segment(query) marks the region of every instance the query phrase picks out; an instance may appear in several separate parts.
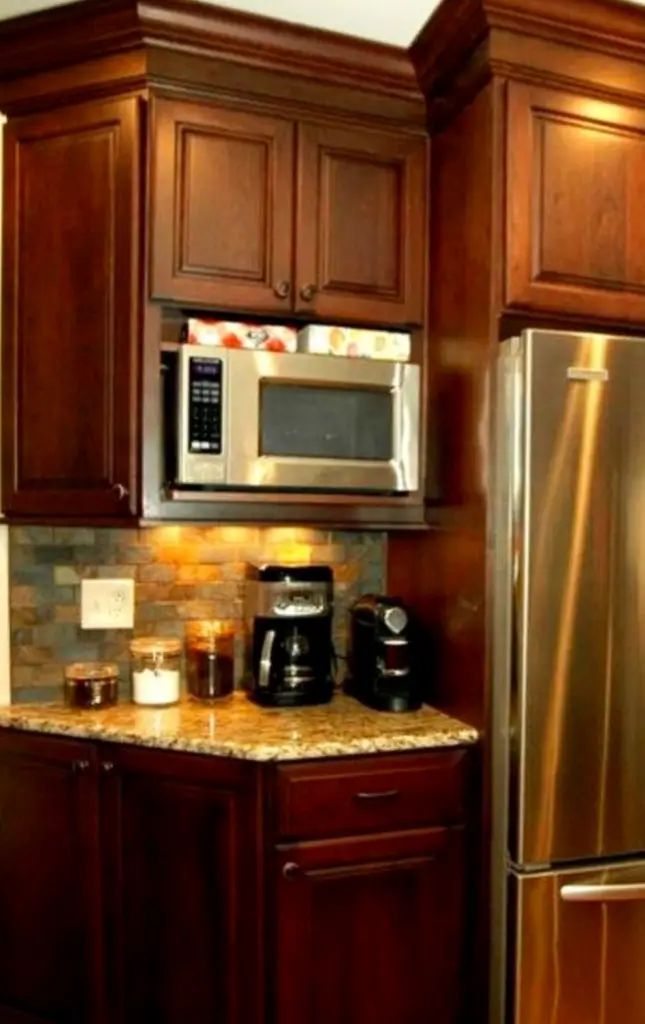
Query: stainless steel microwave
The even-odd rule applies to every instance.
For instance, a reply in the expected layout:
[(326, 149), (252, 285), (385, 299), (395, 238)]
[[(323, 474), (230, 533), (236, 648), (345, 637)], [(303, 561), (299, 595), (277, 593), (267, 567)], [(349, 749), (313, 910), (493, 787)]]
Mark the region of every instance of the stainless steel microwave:
[(419, 482), (420, 372), (417, 365), (363, 359), (231, 349), (209, 349), (184, 344), (165, 361), (164, 418), (167, 481), (178, 488), (366, 492), (400, 495), (417, 490)]

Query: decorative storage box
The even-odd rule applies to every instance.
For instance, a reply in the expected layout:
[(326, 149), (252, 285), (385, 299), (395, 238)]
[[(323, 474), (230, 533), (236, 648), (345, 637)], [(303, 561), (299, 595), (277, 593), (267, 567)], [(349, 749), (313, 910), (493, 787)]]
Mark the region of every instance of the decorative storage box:
[(240, 322), (229, 322), (216, 320), (188, 319), (185, 331), (185, 340), (191, 344), (232, 348), (242, 348), (278, 352), (288, 352), (292, 353), (297, 351), (297, 334), (295, 329), (280, 325), (257, 325)]
[(298, 351), (314, 354), (376, 359), (409, 362), (411, 351), (411, 334), (383, 331), (369, 330), (335, 326), (309, 325), (298, 333)]

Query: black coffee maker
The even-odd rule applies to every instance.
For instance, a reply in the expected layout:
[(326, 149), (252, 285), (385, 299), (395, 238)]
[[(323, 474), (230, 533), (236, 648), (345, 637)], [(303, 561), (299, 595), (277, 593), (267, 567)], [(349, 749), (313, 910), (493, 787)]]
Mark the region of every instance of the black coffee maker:
[(333, 572), (328, 566), (266, 566), (250, 567), (247, 576), (247, 614), (250, 662), (247, 674), (247, 684), (250, 698), (264, 706), (289, 707), (327, 703), (331, 698), (333, 690), (332, 659)]
[(348, 649), (348, 676), (345, 683), (346, 691), (371, 708), (382, 711), (409, 711), (418, 709), (422, 702), (421, 690), (414, 655), (415, 650), (409, 613), (400, 599), (371, 595), (366, 595), (357, 600), (351, 609)]

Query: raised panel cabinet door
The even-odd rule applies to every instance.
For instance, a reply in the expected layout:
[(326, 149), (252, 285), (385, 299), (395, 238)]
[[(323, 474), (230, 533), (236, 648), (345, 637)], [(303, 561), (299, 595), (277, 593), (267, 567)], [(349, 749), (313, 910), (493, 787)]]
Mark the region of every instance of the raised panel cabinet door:
[(204, 760), (191, 755), (131, 750), (116, 750), (113, 761), (102, 763), (104, 809), (108, 851), (106, 859), (111, 972), (116, 982), (112, 1015), (121, 1024), (189, 1024), (255, 1024), (259, 1010), (257, 939), (261, 925), (261, 908), (257, 893), (256, 839), (252, 784), (247, 782), (250, 766), (210, 758), (204, 770)]
[(0, 1021), (15, 1024), (104, 1024), (98, 801), (95, 749), (89, 744), (32, 736), (19, 736), (0, 730)]
[(463, 867), (460, 830), (438, 829), (355, 839), (346, 839), (281, 847), (277, 855), (277, 888), (275, 968), (277, 976), (275, 1020), (277, 1024), (452, 1024), (458, 1019), (462, 956), (462, 901)]
[(529, 307), (617, 320), (645, 321), (645, 220), (641, 214), (645, 180), (645, 109), (604, 102), (578, 94), (514, 83), (508, 86), (507, 231), (506, 299), (509, 306)]
[(136, 425), (139, 153), (139, 100), (132, 98), (65, 108), (8, 122), (5, 139), (3, 370), (3, 505), (6, 514), (31, 516), (126, 517), (136, 513)]
[(183, 102), (157, 97), (152, 102), (151, 292), (154, 297), (243, 311), (282, 311), (291, 309), (292, 287), (294, 158), (293, 150), (294, 124), (280, 117), (197, 102)]
[(427, 190), (427, 140), (420, 138), (386, 134), (362, 129), (302, 124), (299, 128), (296, 265), (297, 305), (301, 312), (314, 311), (318, 316), (339, 321), (364, 321), (384, 326), (423, 323), (426, 286)]

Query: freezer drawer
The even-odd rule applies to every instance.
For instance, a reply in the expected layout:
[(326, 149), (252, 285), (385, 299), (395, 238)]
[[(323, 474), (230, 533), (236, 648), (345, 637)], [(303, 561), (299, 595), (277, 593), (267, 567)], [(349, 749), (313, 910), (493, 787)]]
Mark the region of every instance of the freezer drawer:
[(510, 910), (515, 928), (511, 930), (511, 957), (515, 959), (513, 998), (507, 1020), (513, 1024), (644, 1024), (645, 1014), (645, 861), (634, 864), (534, 876), (512, 876)]

